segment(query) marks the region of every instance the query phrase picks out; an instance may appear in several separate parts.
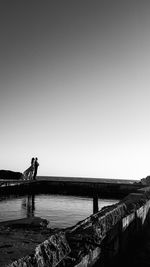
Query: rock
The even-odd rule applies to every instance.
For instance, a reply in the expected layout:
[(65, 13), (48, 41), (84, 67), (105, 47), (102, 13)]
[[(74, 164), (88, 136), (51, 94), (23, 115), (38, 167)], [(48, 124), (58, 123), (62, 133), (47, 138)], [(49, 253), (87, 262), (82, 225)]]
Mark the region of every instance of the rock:
[(35, 228), (46, 228), (48, 224), (48, 221), (45, 219), (43, 219), (39, 217), (34, 217), (30, 218), (25, 218), (16, 220), (12, 220), (3, 222), (0, 223), (0, 226), (2, 226), (14, 228), (32, 228), (30, 229)]
[(34, 257), (37, 263), (37, 266), (50, 266), (54, 267), (67, 256), (70, 252), (70, 248), (65, 236), (65, 233), (63, 232), (59, 232), (54, 235), (50, 236), (51, 237), (47, 240), (46, 240), (36, 248)]
[(14, 180), (18, 180), (22, 178), (22, 173), (18, 172), (16, 172), (8, 170), (0, 170), (0, 179), (5, 179), (3, 180), (9, 179), (7, 180), (11, 179)]
[(141, 180), (141, 184), (146, 185), (150, 185), (150, 176), (145, 177), (147, 178), (142, 178)]
[(67, 257), (70, 252), (70, 248), (68, 243), (66, 239), (65, 233), (60, 231), (54, 235), (52, 235), (46, 240), (35, 248), (34, 252), (30, 255), (17, 260), (6, 266), (11, 267), (36, 267), (34, 266), (43, 267), (49, 266), (53, 267), (57, 266), (63, 259)]

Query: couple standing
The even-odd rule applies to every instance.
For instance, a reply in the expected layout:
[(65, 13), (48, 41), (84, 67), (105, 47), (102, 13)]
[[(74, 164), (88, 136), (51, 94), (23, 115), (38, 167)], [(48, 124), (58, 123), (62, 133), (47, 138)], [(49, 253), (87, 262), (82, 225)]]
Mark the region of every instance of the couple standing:
[(34, 180), (36, 179), (37, 171), (39, 165), (38, 160), (38, 158), (32, 158), (31, 161), (31, 165), (28, 169), (24, 171), (23, 175), (25, 179), (26, 181), (26, 179), (29, 180)]

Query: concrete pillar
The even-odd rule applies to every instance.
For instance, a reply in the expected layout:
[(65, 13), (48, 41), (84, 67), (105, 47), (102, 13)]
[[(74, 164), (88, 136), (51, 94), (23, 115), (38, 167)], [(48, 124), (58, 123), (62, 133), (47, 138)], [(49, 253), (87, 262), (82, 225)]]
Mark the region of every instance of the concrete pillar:
[(99, 208), (98, 207), (98, 195), (96, 192), (93, 196), (93, 214), (98, 212)]

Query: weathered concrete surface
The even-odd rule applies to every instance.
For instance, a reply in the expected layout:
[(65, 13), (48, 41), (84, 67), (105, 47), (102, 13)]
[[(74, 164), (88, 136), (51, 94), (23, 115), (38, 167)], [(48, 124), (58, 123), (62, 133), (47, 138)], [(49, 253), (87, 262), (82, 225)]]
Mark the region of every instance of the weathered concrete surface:
[(107, 234), (120, 220), (124, 215), (126, 211), (126, 208), (124, 204), (118, 205), (115, 204), (108, 208), (105, 208), (97, 213), (91, 216), (85, 220), (81, 222), (80, 222), (67, 233), (67, 237), (72, 251), (69, 256), (74, 259), (74, 265), (69, 265), (72, 266), (88, 266), (92, 265), (99, 259), (101, 255), (102, 249), (101, 245)]
[[(137, 267), (149, 267), (150, 265), (150, 227), (146, 227), (144, 231), (142, 231), (142, 235), (138, 236), (132, 245), (132, 247), (130, 246), (128, 250), (127, 248), (125, 255), (123, 255), (118, 262), (115, 262), (115, 267)], [(110, 265), (107, 265), (107, 267), (112, 267), (111, 263)]]

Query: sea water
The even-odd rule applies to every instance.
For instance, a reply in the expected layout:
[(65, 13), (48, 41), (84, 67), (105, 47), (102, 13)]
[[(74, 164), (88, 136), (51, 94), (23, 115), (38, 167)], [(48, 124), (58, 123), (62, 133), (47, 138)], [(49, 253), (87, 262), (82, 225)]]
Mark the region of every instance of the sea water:
[[(37, 194), (39, 195), (13, 196), (6, 198), (0, 199), (0, 221), (13, 220), (29, 217), (37, 216), (48, 220), (49, 224), (49, 227), (54, 228), (64, 228), (72, 226), (89, 216), (93, 213), (93, 197), (85, 197), (65, 195), (43, 194)], [(99, 211), (103, 207), (117, 203), (120, 200), (104, 199), (99, 199), (98, 201)]]

